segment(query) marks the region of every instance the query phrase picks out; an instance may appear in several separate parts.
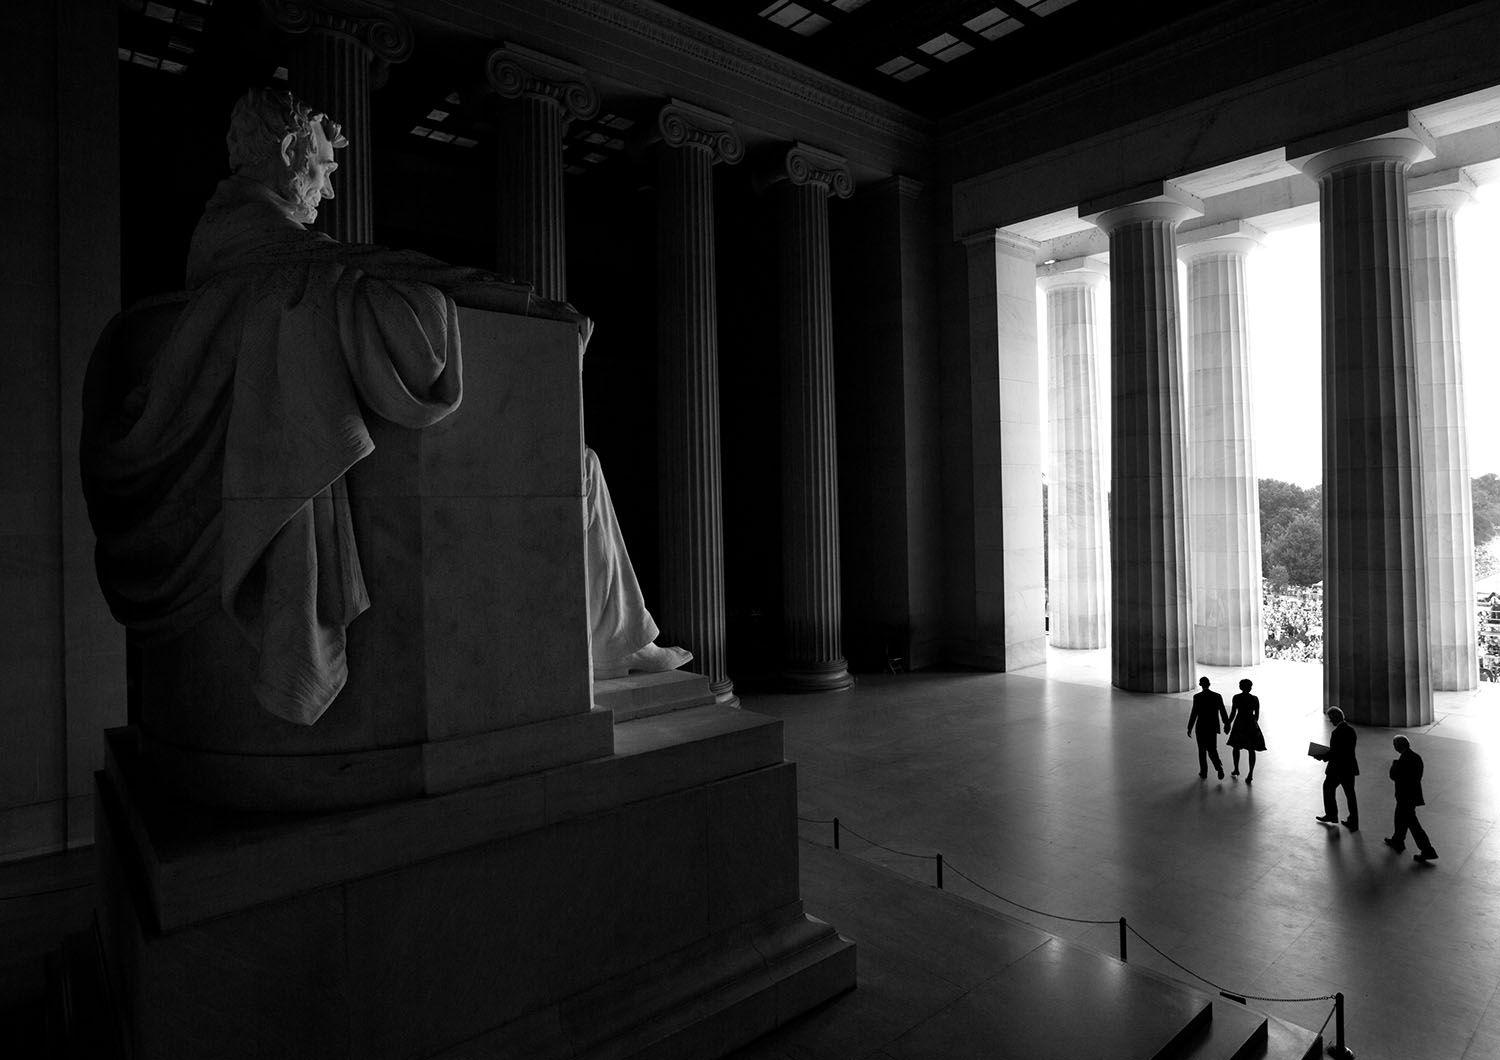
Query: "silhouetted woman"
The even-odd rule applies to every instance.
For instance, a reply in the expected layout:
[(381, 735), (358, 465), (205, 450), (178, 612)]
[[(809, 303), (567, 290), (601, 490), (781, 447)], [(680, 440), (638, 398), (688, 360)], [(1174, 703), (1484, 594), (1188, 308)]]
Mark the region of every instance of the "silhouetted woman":
[(1248, 751), (1249, 766), (1246, 783), (1252, 783), (1257, 751), (1262, 751), (1266, 749), (1262, 733), (1258, 723), (1260, 707), (1258, 697), (1251, 694), (1252, 682), (1248, 679), (1242, 679), (1239, 683), (1240, 692), (1233, 697), (1227, 743), (1232, 750), (1233, 764), (1233, 776), (1239, 776), (1240, 754), (1242, 748)]

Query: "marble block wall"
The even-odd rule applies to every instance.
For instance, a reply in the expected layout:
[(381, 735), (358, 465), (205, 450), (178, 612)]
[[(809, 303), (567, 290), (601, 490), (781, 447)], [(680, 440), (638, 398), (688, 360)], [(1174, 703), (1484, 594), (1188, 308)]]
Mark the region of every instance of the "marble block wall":
[(8, 156), (0, 213), (5, 253), (0, 256), (0, 327), (7, 338), (0, 359), (0, 569), (0, 791), (0, 861), (86, 844), (92, 836), (92, 775), (101, 763), (103, 729), (125, 720), (124, 633), (112, 621), (94, 578), (92, 536), (78, 478), (82, 375), (95, 339), (120, 302), (120, 202), (116, 4), (32, 5), (15, 11), (0, 50), (7, 90), (0, 94), (0, 129), (14, 149)]
[(1036, 323), (1035, 243), (997, 230), (967, 238), (969, 459), (972, 478), (965, 488), (972, 498), (973, 581), (969, 591), (974, 617), (975, 642), (970, 656), (960, 661), (1000, 670), (1010, 670), (1045, 661), (1045, 597), (1042, 520), (1042, 416)]
[(1042, 276), (1039, 283), (1046, 292), (1048, 329), (1049, 515), (1048, 527), (1050, 644), (1062, 648), (1091, 649), (1107, 645), (1109, 632), (1109, 563), (1105, 490), (1102, 467), (1102, 395), (1097, 346), (1097, 294), (1105, 279), (1101, 272), (1075, 271)]

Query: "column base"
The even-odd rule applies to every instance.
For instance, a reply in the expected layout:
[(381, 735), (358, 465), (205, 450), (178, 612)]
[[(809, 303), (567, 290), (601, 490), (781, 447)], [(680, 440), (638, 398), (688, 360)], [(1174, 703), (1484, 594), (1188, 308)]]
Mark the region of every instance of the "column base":
[(780, 679), (784, 689), (791, 691), (835, 691), (851, 687), (854, 682), (853, 676), (848, 672), (846, 659), (839, 658), (829, 662), (806, 662), (788, 663), (781, 670)]

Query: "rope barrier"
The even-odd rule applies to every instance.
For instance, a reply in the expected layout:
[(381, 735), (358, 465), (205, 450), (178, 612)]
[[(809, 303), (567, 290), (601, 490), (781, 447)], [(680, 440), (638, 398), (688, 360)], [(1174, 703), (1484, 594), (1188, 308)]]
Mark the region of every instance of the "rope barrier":
[(1102, 920), (1071, 917), (1048, 912), (1028, 906), (1008, 898), (994, 891), (975, 880), (950, 863), (947, 867), (951, 871), (977, 888), (994, 897), (1013, 906), (1036, 914), (1070, 922), (1088, 924), (1116, 924), (1117, 920)]
[[(1117, 919), (1099, 919), (1072, 917), (1039, 909), (1011, 899), (986, 886), (948, 862), (948, 869), (982, 892), (1013, 907), (1041, 916), (1067, 922), (1091, 925), (1119, 925), (1121, 960), (1125, 959), (1126, 932), (1132, 934), (1160, 957), (1185, 974), (1212, 988), (1223, 996), (1241, 1004), (1251, 1001), (1273, 1004), (1302, 1003), (1330, 1000), (1336, 1002), (1317, 1033), (1321, 1035), (1342, 1004), (1342, 995), (1334, 994), (1299, 997), (1282, 997), (1236, 993), (1200, 974), (1173, 958), (1121, 917)], [(834, 849), (839, 849), (839, 831), (846, 831), (872, 846), (900, 856), (921, 860), (936, 860), (938, 887), (942, 889), (942, 877), (945, 860), (942, 854), (920, 854), (894, 848), (869, 838), (850, 827), (839, 818), (821, 819), (797, 817), (804, 823), (834, 826)], [(1340, 1018), (1339, 1048), (1342, 1048), (1342, 1018)]]

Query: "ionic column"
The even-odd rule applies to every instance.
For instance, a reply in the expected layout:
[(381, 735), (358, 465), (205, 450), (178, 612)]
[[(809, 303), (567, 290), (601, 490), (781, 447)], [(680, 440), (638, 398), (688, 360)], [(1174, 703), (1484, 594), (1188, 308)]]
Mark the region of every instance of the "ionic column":
[(498, 126), (498, 216), (497, 269), (501, 275), (533, 284), (539, 296), (566, 302), (563, 140), (568, 121), (592, 117), (599, 110), (599, 96), (582, 68), (511, 43), (490, 53), (486, 69), (488, 85), (501, 97)]
[(852, 196), (853, 181), (844, 159), (800, 143), (788, 150), (778, 194), (780, 266), (781, 419), (784, 637), (783, 682), (800, 690), (835, 690), (853, 684), (842, 649), (842, 630), (828, 196)]
[(1432, 720), (1419, 404), (1413, 350), (1412, 291), (1408, 265), (1406, 172), (1426, 149), (1410, 136), (1390, 135), (1304, 155), (1296, 164), (1320, 184), (1323, 359), (1323, 492), (1325, 537), (1324, 678), (1326, 705), (1339, 705), (1355, 723), (1401, 726), (1428, 725)]
[(371, 90), (383, 83), (389, 65), (406, 60), (412, 51), (413, 35), (405, 20), (392, 11), (354, 0), (326, 0), (316, 5), (298, 0), (262, 0), (263, 9), (277, 28), (295, 36), (295, 45), (287, 63), (289, 86), (292, 93), (340, 124), (348, 143), (341, 156), (335, 198), (320, 206), (318, 227), (342, 242), (369, 243), (374, 241), (373, 222), (370, 101)]
[(695, 653), (694, 669), (710, 678), (710, 687), (721, 702), (738, 702), (726, 671), (723, 536), (718, 377), (716, 278), (712, 170), (715, 162), (735, 163), (743, 156), (743, 144), (730, 119), (675, 100), (661, 110), (657, 122), (664, 142), (659, 154), (658, 244), (660, 433), (659, 438), (661, 608), (655, 613), (661, 629), (660, 644), (681, 644)]
[(1105, 489), (1102, 467), (1102, 397), (1098, 365), (1096, 296), (1105, 279), (1105, 267), (1074, 261), (1069, 268), (1059, 264), (1037, 278), (1046, 295), (1048, 338), (1048, 430), (1049, 434), (1048, 545), (1048, 593), (1051, 646), (1084, 650), (1103, 647), (1108, 642), (1109, 566)]
[(1189, 498), (1190, 545), (1192, 557), (1194, 642), (1197, 662), (1225, 666), (1252, 666), (1262, 661), (1264, 641), (1262, 617), (1262, 562), (1254, 440), (1245, 261), (1261, 234), (1238, 222), (1232, 227), (1247, 234), (1216, 235), (1193, 232), (1194, 243), (1179, 246), (1179, 256), (1187, 263)]
[(1414, 356), (1420, 406), (1422, 488), (1428, 583), (1429, 647), (1432, 685), (1435, 690), (1468, 690), (1478, 687), (1478, 665), (1471, 486), (1468, 459), (1457, 296), (1454, 214), (1470, 200), (1474, 184), (1461, 174), (1441, 174), (1442, 186), (1408, 192), (1410, 269), (1412, 276)]
[(1120, 689), (1149, 692), (1178, 692), (1194, 686), (1194, 652), (1190, 593), (1183, 374), (1180, 351), (1175, 237), (1177, 225), (1195, 212), (1177, 201), (1158, 199), (1111, 208), (1090, 219), (1108, 234), (1110, 251), (1112, 349), (1111, 606), (1112, 683)]

